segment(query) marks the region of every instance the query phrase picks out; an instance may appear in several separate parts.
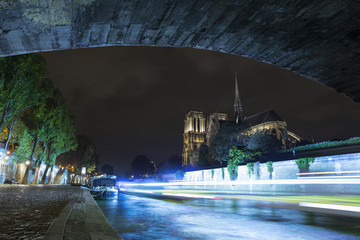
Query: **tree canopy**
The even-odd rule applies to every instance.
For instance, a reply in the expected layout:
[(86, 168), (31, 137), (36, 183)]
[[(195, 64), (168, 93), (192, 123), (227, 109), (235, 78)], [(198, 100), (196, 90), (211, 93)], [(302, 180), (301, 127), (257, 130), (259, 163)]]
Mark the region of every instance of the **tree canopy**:
[(114, 170), (113, 166), (112, 166), (108, 164), (104, 164), (101, 168), (101, 173), (103, 174), (110, 175), (114, 175)]
[(229, 151), (229, 158), (227, 167), (231, 180), (235, 180), (236, 179), (238, 175), (237, 170), (239, 165), (242, 164), (250, 163), (256, 160), (256, 158), (261, 156), (261, 152), (256, 151), (243, 148), (232, 147)]
[(157, 173), (160, 174), (165, 174), (174, 173), (178, 170), (182, 169), (182, 158), (176, 155), (172, 155), (169, 159), (158, 164), (157, 165)]
[(42, 94), (40, 90), (40, 83), (47, 78), (46, 65), (45, 61), (41, 56), (34, 54), (29, 54), (27, 55), (20, 55), (0, 58), (0, 111), (1, 109), (0, 118), (0, 129), (2, 129), (4, 123), (17, 114), (25, 109), (29, 108), (29, 107), (41, 104), (42, 98)]
[(229, 152), (232, 147), (241, 147), (246, 146), (247, 136), (240, 133), (244, 126), (236, 124), (229, 122), (224, 122), (216, 134), (213, 138), (211, 142), (209, 150), (210, 152), (210, 157), (215, 160), (221, 162), (227, 162), (229, 159)]
[(63, 166), (68, 166), (73, 167), (75, 173), (80, 174), (82, 167), (86, 167), (86, 171), (90, 174), (94, 173), (98, 164), (99, 155), (97, 153), (94, 145), (92, 141), (88, 137), (83, 135), (80, 135), (76, 137), (78, 145), (77, 145), (76, 149), (69, 151), (58, 156), (55, 162)]
[(156, 169), (155, 165), (152, 160), (151, 162), (145, 155), (137, 155), (131, 164), (132, 169), (132, 173), (135, 179), (147, 178), (154, 175), (156, 173)]
[(260, 151), (265, 154), (273, 152), (278, 150), (281, 149), (282, 145), (281, 141), (276, 138), (275, 136), (270, 134), (269, 131), (257, 131), (249, 137), (249, 139), (247, 143), (247, 148), (251, 150), (256, 150)]

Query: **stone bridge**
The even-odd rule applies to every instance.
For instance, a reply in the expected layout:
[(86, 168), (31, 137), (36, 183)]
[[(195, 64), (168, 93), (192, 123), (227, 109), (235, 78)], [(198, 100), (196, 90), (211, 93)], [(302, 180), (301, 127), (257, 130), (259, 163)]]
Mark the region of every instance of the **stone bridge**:
[(79, 0), (0, 0), (0, 56), (42, 51), (109, 46), (143, 46), (188, 47), (228, 53), (247, 57), (279, 66), (319, 82), (351, 98), (360, 103), (360, 2), (355, 0), (227, 0)]

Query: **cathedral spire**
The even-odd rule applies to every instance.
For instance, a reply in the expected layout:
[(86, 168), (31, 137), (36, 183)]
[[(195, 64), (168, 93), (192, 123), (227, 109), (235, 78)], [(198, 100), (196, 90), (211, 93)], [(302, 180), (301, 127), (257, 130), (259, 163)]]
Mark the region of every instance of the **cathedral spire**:
[(239, 95), (238, 87), (237, 82), (237, 74), (235, 71), (235, 99), (234, 103), (235, 119), (236, 123), (240, 123), (244, 118), (242, 107)]

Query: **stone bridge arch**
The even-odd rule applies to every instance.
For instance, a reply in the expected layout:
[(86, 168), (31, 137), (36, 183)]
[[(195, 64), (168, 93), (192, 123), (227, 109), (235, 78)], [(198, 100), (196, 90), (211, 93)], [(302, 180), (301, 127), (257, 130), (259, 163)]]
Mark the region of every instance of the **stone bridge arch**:
[(259, 0), (110, 0), (1, 0), (0, 5), (0, 56), (42, 51), (109, 46), (144, 46), (187, 47), (217, 51), (248, 57), (282, 67), (319, 82), (351, 98), (360, 103), (360, 2), (350, 0), (271, 0), (267, 1)]

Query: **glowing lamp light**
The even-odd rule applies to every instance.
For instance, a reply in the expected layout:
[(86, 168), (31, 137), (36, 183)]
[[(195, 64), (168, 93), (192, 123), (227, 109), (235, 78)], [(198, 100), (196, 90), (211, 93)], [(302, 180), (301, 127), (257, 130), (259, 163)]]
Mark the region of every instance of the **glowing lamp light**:
[(82, 167), (81, 173), (83, 176), (86, 172), (86, 167)]
[(10, 153), (12, 152), (8, 150), (6, 153), (8, 155), (12, 154)]
[(31, 163), (30, 162), (28, 159), (25, 163), (26, 167), (27, 166)]

